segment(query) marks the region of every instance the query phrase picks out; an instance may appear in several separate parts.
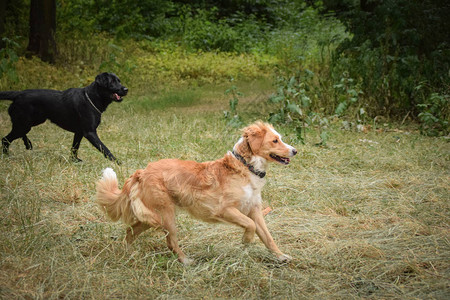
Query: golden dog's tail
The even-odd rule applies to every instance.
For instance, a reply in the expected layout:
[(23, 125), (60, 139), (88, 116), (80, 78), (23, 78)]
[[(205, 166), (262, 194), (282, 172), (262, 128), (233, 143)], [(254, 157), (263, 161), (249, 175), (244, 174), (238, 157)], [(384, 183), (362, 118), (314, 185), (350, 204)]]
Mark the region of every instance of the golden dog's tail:
[(131, 209), (130, 204), (130, 199), (128, 194), (121, 191), (118, 187), (118, 181), (116, 173), (110, 168), (106, 168), (103, 172), (102, 178), (97, 182), (96, 191), (97, 189), (97, 203), (100, 207), (109, 217), (113, 221), (118, 221), (120, 218), (126, 224), (132, 225), (135, 217)]

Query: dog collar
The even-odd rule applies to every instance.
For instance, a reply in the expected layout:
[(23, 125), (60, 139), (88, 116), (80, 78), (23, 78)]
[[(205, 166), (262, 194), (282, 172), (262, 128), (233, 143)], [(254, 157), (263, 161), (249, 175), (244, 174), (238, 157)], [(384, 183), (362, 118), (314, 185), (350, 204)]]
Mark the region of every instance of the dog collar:
[(94, 104), (91, 100), (86, 91), (84, 92), (87, 99), (96, 111), (101, 115), (102, 113)]
[(242, 156), (234, 151), (232, 151), (232, 154), (241, 162), (248, 168), (248, 170), (257, 176), (261, 178), (263, 178), (266, 176), (266, 172), (264, 171), (259, 171), (255, 169), (253, 165), (248, 164)]

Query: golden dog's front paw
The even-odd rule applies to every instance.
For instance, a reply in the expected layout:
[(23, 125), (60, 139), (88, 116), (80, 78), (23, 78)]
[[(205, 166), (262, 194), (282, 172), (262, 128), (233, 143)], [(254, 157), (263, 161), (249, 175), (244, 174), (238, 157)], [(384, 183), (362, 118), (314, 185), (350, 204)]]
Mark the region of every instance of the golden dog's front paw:
[(185, 257), (184, 258), (180, 258), (178, 259), (183, 265), (188, 266), (194, 264), (195, 261), (192, 259)]
[(284, 263), (288, 263), (294, 259), (290, 256), (286, 254), (280, 254), (276, 256), (278, 257), (277, 258), (280, 262)]

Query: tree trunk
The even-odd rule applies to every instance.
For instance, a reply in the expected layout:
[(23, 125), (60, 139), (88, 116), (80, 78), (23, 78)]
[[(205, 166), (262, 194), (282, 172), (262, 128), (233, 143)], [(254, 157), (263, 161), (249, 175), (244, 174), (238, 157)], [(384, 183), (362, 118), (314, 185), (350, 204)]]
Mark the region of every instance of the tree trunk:
[(54, 63), (56, 56), (56, 43), (55, 39), (56, 25), (56, 0), (31, 0), (30, 13), (30, 24), (29, 43), (27, 49), (31, 54), (38, 55), (44, 62)]
[[(1, 38), (5, 36), (5, 23), (6, 9), (8, 4), (8, 0), (0, 0), (0, 38)], [(0, 49), (1, 49), (5, 47), (5, 43), (0, 39)]]

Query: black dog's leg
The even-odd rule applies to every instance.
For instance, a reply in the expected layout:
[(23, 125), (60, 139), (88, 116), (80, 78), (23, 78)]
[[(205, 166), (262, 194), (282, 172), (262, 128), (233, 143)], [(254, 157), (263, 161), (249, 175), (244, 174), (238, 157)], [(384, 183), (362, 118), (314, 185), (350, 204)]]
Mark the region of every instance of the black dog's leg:
[(7, 140), (6, 136), (2, 138), (2, 148), (3, 154), (8, 154), (9, 150), (8, 151), (10, 143), (8, 139)]
[(27, 150), (32, 150), (33, 147), (31, 142), (25, 134), (22, 138), (22, 139)]
[[(4, 154), (8, 154), (8, 150), (10, 145), (14, 140), (19, 138), (22, 137), (26, 137), (26, 135), (31, 129), (31, 127), (21, 126), (15, 126), (13, 122), (13, 126), (11, 132), (6, 136), (2, 138), (2, 144), (3, 152)], [(27, 137), (26, 139), (29, 141)], [(27, 146), (27, 144), (24, 145)], [(31, 146), (31, 141), (30, 144)]]
[(97, 134), (96, 131), (91, 131), (84, 134), (84, 137), (89, 140), (93, 146), (101, 152), (107, 158), (112, 161), (114, 161), (118, 164), (120, 164), (119, 162), (105, 145), (102, 143)]
[(72, 145), (71, 152), (71, 159), (75, 162), (82, 162), (82, 160), (78, 158), (78, 151), (83, 135), (82, 133), (75, 133)]

